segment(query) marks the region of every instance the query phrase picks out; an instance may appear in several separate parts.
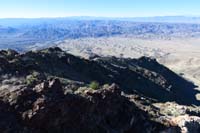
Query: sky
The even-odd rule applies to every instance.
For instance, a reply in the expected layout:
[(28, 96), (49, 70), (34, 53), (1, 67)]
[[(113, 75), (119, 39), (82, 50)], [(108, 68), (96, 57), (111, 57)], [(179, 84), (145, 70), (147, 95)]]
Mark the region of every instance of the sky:
[(0, 0), (0, 18), (30, 18), (53, 17), (57, 17), (78, 16), (85, 16), (108, 17), (140, 17), (163, 16), (200, 16), (200, 0)]

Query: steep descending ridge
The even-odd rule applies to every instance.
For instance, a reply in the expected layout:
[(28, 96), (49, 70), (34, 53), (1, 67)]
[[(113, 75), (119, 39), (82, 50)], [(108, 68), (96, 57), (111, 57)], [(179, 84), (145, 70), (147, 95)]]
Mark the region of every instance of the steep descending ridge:
[[(65, 132), (77, 133), (81, 132), (92, 133), (96, 132), (107, 133), (156, 132), (180, 132), (181, 128), (178, 128), (178, 124), (173, 124), (159, 116), (161, 112), (157, 111), (156, 104), (154, 108), (153, 102), (161, 102), (174, 101), (182, 105), (193, 104), (199, 105), (199, 102), (195, 100), (195, 96), (194, 85), (174, 73), (165, 67), (156, 62), (156, 60), (144, 57), (137, 59), (129, 59), (110, 57), (95, 57), (89, 60), (84, 59), (68, 54), (57, 47), (55, 48), (50, 48), (38, 51), (32, 51), (22, 54), (12, 50), (0, 51), (0, 130), (4, 132)], [(93, 81), (97, 81), (101, 85), (94, 88), (87, 86)], [(186, 108), (184, 111), (194, 115), (199, 116), (199, 111), (188, 111)], [(191, 129), (198, 132), (200, 123), (196, 127)]]
[[(127, 59), (111, 57), (98, 57), (94, 59), (88, 60), (82, 59), (66, 53), (58, 48), (51, 48), (43, 50), (32, 52), (28, 52), (24, 54), (19, 54), (16, 52), (11, 50), (7, 51), (1, 51), (0, 57), (1, 63), (1, 70), (0, 72), (1, 76), (5, 76), (5, 74), (10, 78), (16, 77), (22, 79), (22, 82), (26, 82), (28, 80), (33, 80), (36, 84), (51, 77), (56, 77), (64, 79), (64, 81), (76, 81), (86, 84), (90, 83), (92, 81), (98, 81), (101, 85), (108, 84), (117, 83), (120, 87), (124, 89), (123, 91), (127, 93), (132, 93), (136, 91), (148, 97), (153, 98), (159, 101), (176, 101), (181, 104), (199, 104), (199, 102), (195, 100), (195, 94), (198, 93), (194, 90), (195, 86), (191, 83), (182, 78), (171, 71), (167, 68), (160, 64), (156, 62), (156, 60), (145, 57), (138, 59)], [(28, 84), (31, 85), (32, 83)]]
[(97, 59), (99, 63), (100, 61), (105, 66), (113, 70), (118, 70), (120, 76), (115, 76), (118, 78), (114, 81), (124, 87), (122, 88), (127, 88), (126, 92), (130, 93), (134, 90), (138, 91), (146, 96), (157, 99), (159, 101), (175, 101), (181, 104), (195, 104), (199, 105), (199, 102), (196, 100), (195, 95), (199, 92), (193, 89), (196, 87), (195, 85), (176, 74), (164, 66), (160, 64), (154, 59), (153, 59), (146, 57), (142, 57), (138, 59), (121, 59), (113, 57), (111, 58), (106, 57), (106, 58)]

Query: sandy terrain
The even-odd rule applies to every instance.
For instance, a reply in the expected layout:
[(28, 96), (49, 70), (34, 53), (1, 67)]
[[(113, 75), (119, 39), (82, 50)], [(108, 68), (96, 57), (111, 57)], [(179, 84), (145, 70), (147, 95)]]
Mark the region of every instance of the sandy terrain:
[(150, 56), (155, 58), (161, 63), (165, 65), (178, 74), (183, 76), (189, 80), (195, 83), (195, 85), (200, 86), (200, 38), (190, 38), (180, 39), (162, 40), (158, 39), (150, 40), (137, 39), (133, 38), (117, 37), (111, 37), (109, 38), (89, 38), (73, 40), (65, 40), (64, 42), (60, 42), (58, 45), (70, 53), (81, 56), (87, 57), (92, 54), (96, 54), (106, 56), (112, 56), (137, 58), (141, 56)]

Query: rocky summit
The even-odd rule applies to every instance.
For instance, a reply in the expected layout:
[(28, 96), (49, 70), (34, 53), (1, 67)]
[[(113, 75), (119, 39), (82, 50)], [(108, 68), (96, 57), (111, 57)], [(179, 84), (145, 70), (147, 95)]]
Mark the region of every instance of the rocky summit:
[(199, 91), (193, 89), (196, 87), (193, 83), (188, 81), (157, 62), (155, 59), (144, 57), (137, 59), (109, 57), (104, 57), (94, 56), (89, 59), (85, 59), (71, 55), (63, 51), (60, 48), (56, 47), (35, 51), (31, 51), (23, 54), (12, 50), (6, 50), (0, 51), (0, 131), (4, 133), (41, 133), (45, 132), (76, 133), (142, 133), (150, 132), (155, 133), (159, 132), (164, 133), (185, 133), (187, 132), (196, 133), (200, 132), (200, 112), (199, 107), (200, 103), (195, 96)]

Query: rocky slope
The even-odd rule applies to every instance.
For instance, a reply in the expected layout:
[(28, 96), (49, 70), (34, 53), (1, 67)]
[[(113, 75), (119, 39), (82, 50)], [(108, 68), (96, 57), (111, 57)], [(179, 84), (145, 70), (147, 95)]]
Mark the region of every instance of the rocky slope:
[[(200, 40), (199, 38), (188, 38), (180, 39), (176, 38), (167, 40), (163, 40), (158, 38), (156, 39), (138, 39), (131, 37), (109, 37), (107, 38), (91, 38), (79, 39), (71, 40), (73, 39), (68, 39), (62, 42), (58, 42), (58, 46), (69, 53), (86, 58), (89, 58), (90, 56), (95, 54), (101, 56), (112, 56), (128, 58), (128, 57), (133, 58), (138, 58), (143, 56), (152, 57), (156, 59), (160, 63), (166, 66), (178, 74), (182, 75), (187, 79), (193, 82), (195, 85), (200, 86), (200, 70), (199, 72), (200, 64), (200, 53), (199, 55), (200, 48), (199, 44)], [(198, 89), (200, 88), (195, 88)]]
[(119, 132), (117, 133), (126, 132), (140, 132), (155, 131), (164, 130), (165, 128), (163, 125), (156, 122), (151, 121), (148, 117), (147, 113), (139, 109), (125, 97), (121, 95), (121, 90), (117, 86), (113, 85), (105, 89), (94, 91), (90, 90), (83, 92), (78, 92), (75, 94), (70, 93), (64, 94), (59, 80), (55, 79), (47, 82), (44, 82), (29, 90), (25, 89), (7, 94), (7, 98), (5, 97), (1, 104), (1, 131), (10, 132), (15, 132), (16, 130), (20, 132), (69, 132), (74, 133), (83, 132), (88, 133)]
[[(156, 60), (145, 57), (138, 59), (129, 59), (110, 57), (101, 57), (95, 56), (88, 60), (73, 56), (64, 52), (58, 48), (49, 48), (38, 51), (33, 51), (22, 54), (20, 54), (12, 50), (0, 51), (0, 130), (3, 132), (64, 132), (76, 133), (83, 132), (92, 133), (96, 132), (107, 133), (155, 132), (177, 132), (186, 131), (199, 132), (199, 111), (198, 107), (187, 105), (199, 105), (199, 101), (194, 98), (197, 92), (193, 90), (194, 85), (174, 73), (167, 68), (159, 64)], [(165, 106), (169, 106), (169, 110), (166, 110)], [(191, 119), (185, 120), (186, 117)]]

